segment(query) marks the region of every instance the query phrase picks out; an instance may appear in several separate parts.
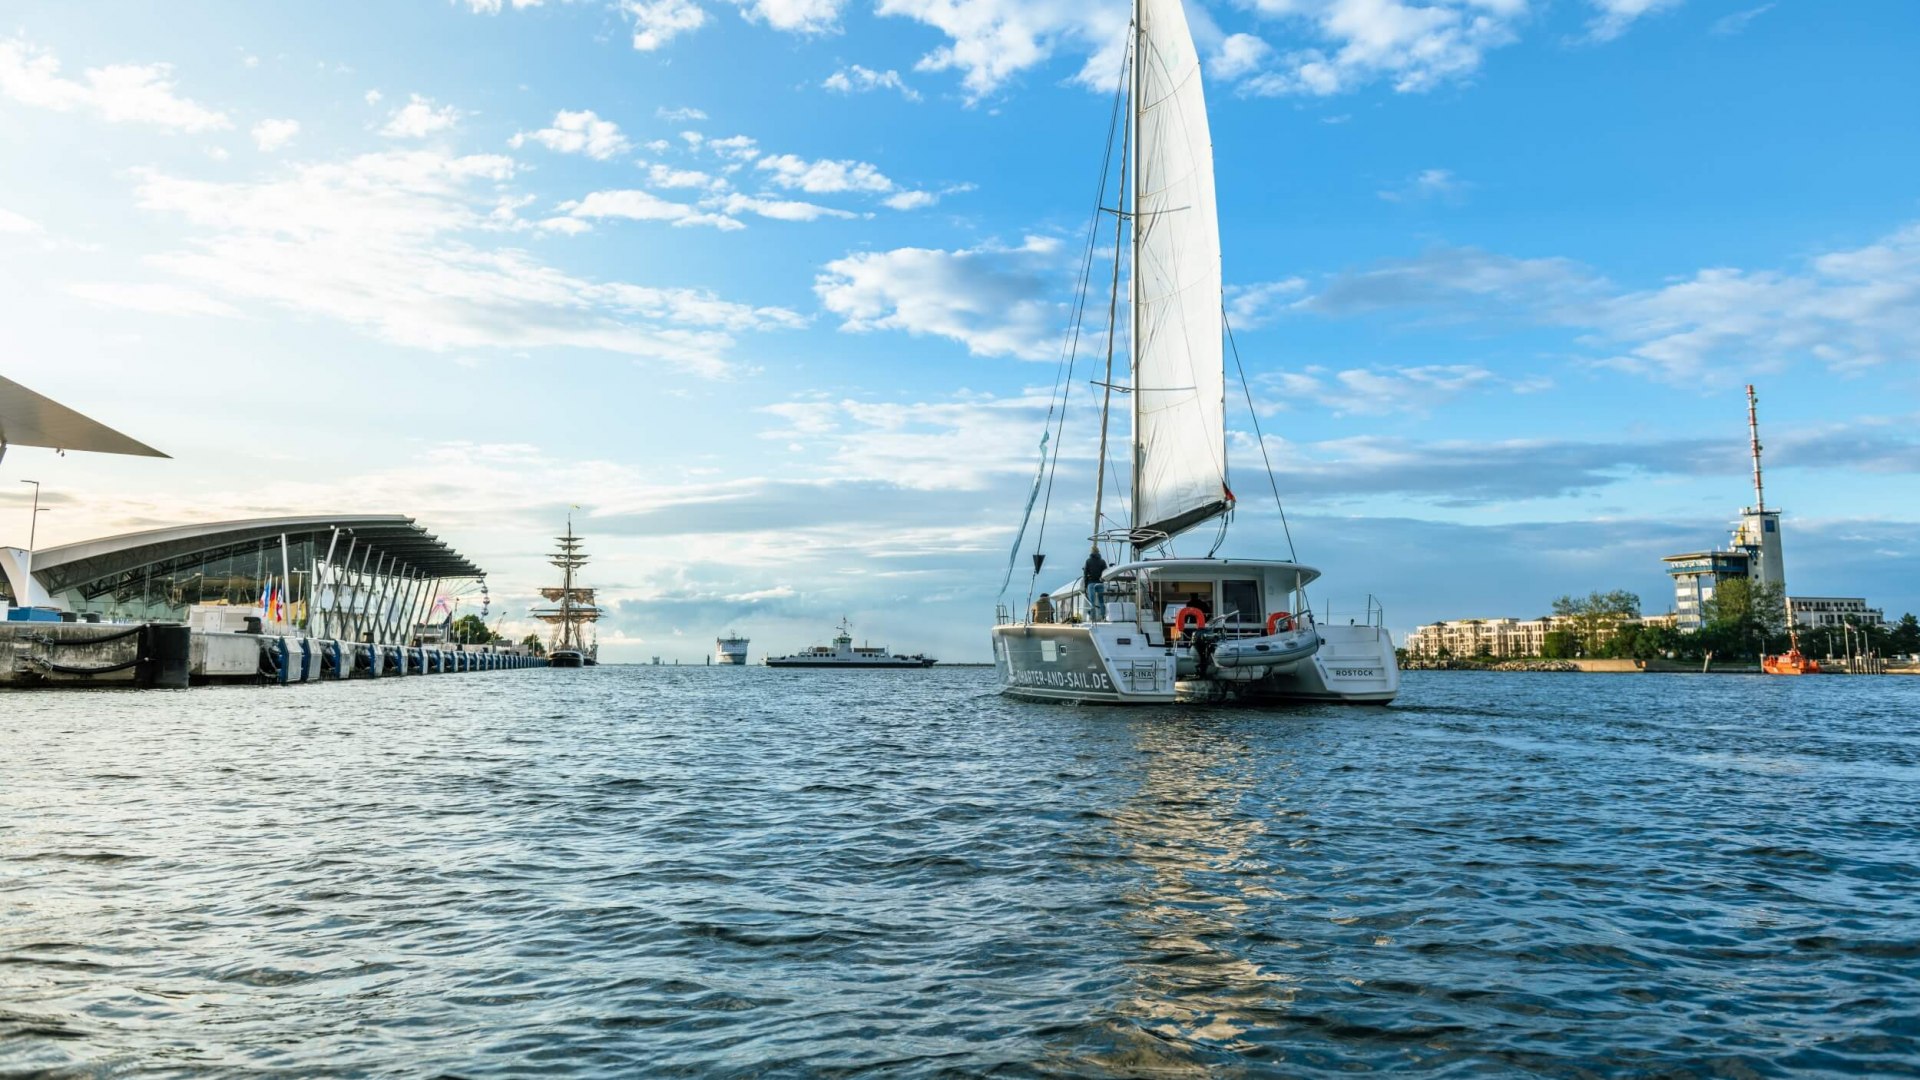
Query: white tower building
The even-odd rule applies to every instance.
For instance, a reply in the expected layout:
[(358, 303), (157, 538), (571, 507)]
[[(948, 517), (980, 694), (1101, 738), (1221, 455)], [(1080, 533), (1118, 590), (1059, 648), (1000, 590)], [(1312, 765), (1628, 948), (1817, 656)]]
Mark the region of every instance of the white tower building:
[(1757, 583), (1774, 585), (1785, 591), (1784, 565), (1780, 527), (1781, 511), (1767, 508), (1765, 503), (1762, 468), (1762, 445), (1759, 439), (1757, 421), (1757, 399), (1753, 386), (1748, 384), (1749, 423), (1755, 497), (1754, 505), (1744, 508), (1733, 535), (1732, 548), (1749, 553), (1749, 576)]

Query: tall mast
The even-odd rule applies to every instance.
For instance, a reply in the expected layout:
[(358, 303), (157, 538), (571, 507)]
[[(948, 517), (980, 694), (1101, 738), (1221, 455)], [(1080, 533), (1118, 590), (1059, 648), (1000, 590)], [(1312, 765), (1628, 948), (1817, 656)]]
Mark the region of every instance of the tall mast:
[(1751, 451), (1753, 467), (1753, 478), (1756, 495), (1756, 511), (1763, 515), (1766, 513), (1762, 475), (1762, 446), (1758, 435), (1757, 416), (1757, 400), (1753, 385), (1746, 386), (1748, 403)]
[[(1141, 489), (1140, 412), (1142, 394), (1137, 377), (1140, 342), (1140, 305), (1137, 293), (1140, 237), (1140, 222), (1138, 217), (1141, 144), (1140, 123), (1142, 106), (1140, 73), (1143, 60), (1142, 0), (1133, 0), (1131, 35), (1132, 55), (1129, 67), (1128, 110), (1132, 163), (1131, 178), (1123, 182), (1127, 207), (1134, 215), (1129, 256), (1129, 382), (1133, 389), (1131, 396), (1131, 510), (1134, 526), (1140, 526)], [(1130, 554), (1138, 553), (1138, 542), (1132, 544)]]
[(573, 625), (571, 613), (571, 604), (573, 584), (572, 576), (573, 566), (573, 535), (571, 527), (571, 516), (569, 512), (567, 523), (567, 539), (565, 545), (565, 557), (563, 565), (563, 584), (561, 604), (562, 624), (562, 644), (564, 648), (573, 648)]
[(1105, 469), (1108, 458), (1108, 441), (1110, 426), (1110, 410), (1113, 391), (1113, 366), (1117, 326), (1116, 307), (1118, 301), (1121, 265), (1121, 235), (1127, 216), (1126, 190), (1130, 174), (1128, 158), (1133, 134), (1131, 108), (1122, 131), (1122, 155), (1119, 204), (1115, 210), (1115, 236), (1114, 261), (1110, 294), (1108, 329), (1098, 457), (1096, 463), (1096, 486), (1093, 516), (1093, 542), (1097, 546), (1102, 529)]

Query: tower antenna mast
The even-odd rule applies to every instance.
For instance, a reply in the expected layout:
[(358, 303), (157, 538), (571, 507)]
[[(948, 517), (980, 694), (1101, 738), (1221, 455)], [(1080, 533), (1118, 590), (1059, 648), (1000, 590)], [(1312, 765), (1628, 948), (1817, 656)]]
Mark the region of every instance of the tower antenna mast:
[(1746, 386), (1747, 391), (1753, 477), (1756, 496), (1756, 510), (1762, 514), (1766, 513), (1762, 475), (1762, 445), (1758, 434), (1757, 417), (1757, 399), (1753, 385)]

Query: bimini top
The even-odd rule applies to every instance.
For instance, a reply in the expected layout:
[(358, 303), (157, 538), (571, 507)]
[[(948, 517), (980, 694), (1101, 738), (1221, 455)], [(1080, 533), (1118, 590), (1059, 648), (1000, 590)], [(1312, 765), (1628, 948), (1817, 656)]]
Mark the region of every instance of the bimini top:
[(4, 377), (0, 377), (0, 453), (6, 445), (31, 446), (68, 450), (166, 458), (165, 454)]
[(1184, 574), (1194, 578), (1232, 577), (1238, 572), (1261, 574), (1273, 572), (1297, 575), (1297, 581), (1289, 589), (1302, 588), (1322, 575), (1319, 570), (1292, 562), (1275, 560), (1217, 558), (1189, 559), (1169, 558), (1134, 561), (1111, 566), (1103, 575), (1103, 579), (1110, 579), (1119, 574), (1146, 571), (1158, 577), (1178, 577)]
[(223, 549), (247, 550), (267, 540), (277, 544), (283, 533), (290, 544), (312, 540), (323, 553), (338, 529), (340, 534), (336, 557), (342, 557), (352, 540), (356, 565), (371, 551), (371, 558), (427, 578), (456, 579), (485, 577), (483, 570), (405, 515), (321, 515), (254, 519), (179, 526), (126, 534), (39, 550), (33, 555), (33, 575), (51, 592), (149, 568), (164, 570), (165, 565), (192, 563), (219, 556)]

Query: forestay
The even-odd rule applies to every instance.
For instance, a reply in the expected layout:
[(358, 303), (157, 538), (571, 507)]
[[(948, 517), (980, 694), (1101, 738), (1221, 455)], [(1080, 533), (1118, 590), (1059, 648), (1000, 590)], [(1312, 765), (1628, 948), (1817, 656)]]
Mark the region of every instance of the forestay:
[(1138, 141), (1135, 182), (1134, 315), (1135, 533), (1175, 534), (1225, 511), (1231, 498), (1225, 480), (1220, 247), (1211, 142), (1197, 54), (1180, 0), (1140, 0), (1134, 87)]

